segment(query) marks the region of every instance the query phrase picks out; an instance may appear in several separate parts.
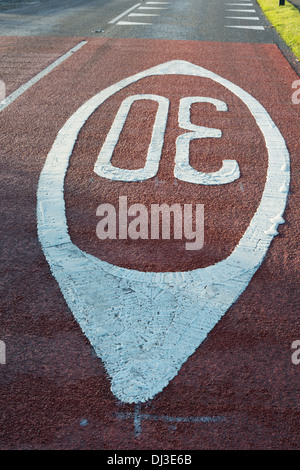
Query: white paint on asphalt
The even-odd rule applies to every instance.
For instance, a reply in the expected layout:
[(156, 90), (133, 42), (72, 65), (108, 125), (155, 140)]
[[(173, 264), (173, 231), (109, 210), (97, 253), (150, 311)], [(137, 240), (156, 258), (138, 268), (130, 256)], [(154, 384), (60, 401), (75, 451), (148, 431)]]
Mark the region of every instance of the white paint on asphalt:
[[(122, 103), (112, 125), (100, 152), (94, 167), (94, 172), (99, 176), (113, 180), (120, 181), (140, 181), (154, 177), (158, 171), (160, 161), (168, 115), (169, 105), (169, 99), (157, 95), (141, 94), (127, 97)], [(132, 104), (141, 100), (157, 101), (158, 107), (152, 133), (151, 141), (147, 152), (146, 161), (144, 168), (133, 170), (128, 170), (115, 167), (111, 163), (111, 159), (116, 145), (118, 141)]]
[[(85, 103), (72, 115), (61, 129), (48, 155), (39, 180), (37, 196), (37, 220), (38, 236), (51, 270), (71, 311), (97, 354), (102, 360), (111, 379), (111, 388), (116, 397), (123, 402), (134, 403), (145, 402), (164, 389), (179, 371), (181, 367), (205, 339), (209, 333), (245, 289), (264, 259), (286, 206), (287, 194), (279, 191), (283, 184), (289, 187), (289, 154), (283, 137), (268, 113), (260, 103), (242, 88), (208, 70), (182, 60), (175, 60), (151, 68), (124, 79), (103, 90)], [(221, 85), (239, 98), (248, 109), (263, 136), (268, 154), (268, 165), (265, 185), (258, 208), (244, 234), (231, 254), (225, 259), (211, 266), (186, 272), (145, 272), (122, 268), (103, 261), (83, 251), (73, 244), (68, 232), (64, 196), (64, 183), (71, 156), (80, 131), (89, 118), (99, 106), (124, 88), (145, 78), (162, 75), (178, 75), (202, 77)], [(272, 218), (276, 218), (272, 233), (267, 233)]]
[(178, 119), (178, 123), (180, 128), (190, 131), (179, 136), (176, 141), (176, 149), (174, 175), (177, 179), (191, 183), (206, 185), (220, 185), (230, 183), (234, 181), (240, 177), (239, 166), (235, 160), (223, 160), (223, 165), (219, 171), (211, 173), (199, 172), (192, 167), (189, 162), (189, 152), (190, 142), (195, 139), (212, 138), (221, 138), (222, 134), (221, 130), (192, 124), (190, 120), (190, 116), (191, 106), (196, 103), (209, 103), (214, 105), (218, 111), (227, 111), (227, 107), (226, 103), (215, 98), (203, 97), (185, 97), (180, 100)]
[(169, 8), (165, 7), (145, 7), (147, 6), (143, 7), (142, 6), (137, 9), (141, 10), (139, 9), (148, 10), (165, 10)]
[(146, 2), (146, 5), (153, 5), (151, 6), (144, 6), (140, 3), (137, 4), (125, 11), (121, 14), (109, 22), (110, 25), (115, 23), (120, 26), (148, 26), (153, 24), (149, 22), (137, 21), (131, 21), (121, 20), (126, 16), (130, 17), (151, 16), (160, 16), (154, 13), (153, 14), (149, 13), (131, 13), (134, 9), (143, 10), (167, 10), (169, 7), (155, 6), (154, 5), (170, 4), (168, 2)]
[(263, 30), (265, 29), (264, 26), (258, 25), (227, 25), (224, 27), (231, 28), (245, 29), (254, 30)]
[(250, 20), (257, 21), (261, 18), (257, 17), (240, 17), (226, 16), (226, 18), (231, 19), (246, 20)]
[(280, 192), (284, 192), (287, 193), (289, 188), (288, 187), (285, 183), (280, 187)]
[[(128, 96), (122, 103), (102, 147), (93, 170), (99, 176), (117, 181), (141, 181), (152, 178), (157, 175), (161, 158), (169, 107), (169, 100), (165, 97), (154, 95), (139, 95)], [(179, 180), (191, 183), (206, 185), (219, 185), (231, 183), (240, 177), (239, 166), (235, 160), (223, 160), (221, 169), (215, 172), (209, 173), (197, 171), (189, 164), (189, 154), (190, 142), (195, 139), (216, 138), (222, 138), (222, 130), (191, 124), (190, 115), (191, 106), (196, 103), (209, 103), (214, 105), (218, 111), (227, 111), (226, 103), (214, 98), (196, 96), (182, 98), (179, 105), (178, 122), (179, 127), (189, 132), (180, 135), (176, 140), (176, 149), (174, 175)], [(152, 135), (146, 158), (145, 166), (141, 169), (129, 170), (116, 167), (112, 165), (111, 160), (132, 105), (138, 100), (149, 100), (156, 101), (159, 105), (154, 123)]]
[(6, 345), (4, 341), (0, 340), (0, 363), (1, 365), (5, 365), (6, 363)]
[(155, 16), (159, 16), (158, 14), (146, 13), (131, 13), (127, 16), (132, 17), (142, 17), (147, 16), (147, 17), (151, 16), (151, 17)]
[(117, 22), (122, 18), (128, 14), (130, 12), (137, 8), (142, 3), (137, 3), (137, 4), (128, 9), (110, 21), (109, 20), (109, 24), (113, 24)]
[[(265, 30), (264, 26), (260, 25), (249, 25), (249, 21), (259, 21), (260, 18), (257, 16), (225, 16), (226, 19), (242, 20), (246, 20), (246, 24), (225, 25), (226, 28), (240, 29), (251, 30)], [(228, 8), (226, 10), (227, 12), (244, 13), (257, 13), (255, 9), (251, 9), (245, 8), (247, 9), (233, 8)], [(254, 5), (251, 3), (246, 3), (247, 0), (246, 0), (242, 3), (226, 3), (226, 7), (233, 7), (233, 6), (237, 7), (244, 6), (248, 7)]]
[(43, 70), (28, 81), (12, 93), (6, 97), (3, 101), (0, 102), (0, 112), (2, 111), (18, 98), (25, 92), (40, 80), (43, 78), (63, 62), (70, 57), (83, 46), (88, 42), (86, 41), (82, 41), (70, 50), (52, 63)]
[(225, 11), (230, 11), (243, 12), (256, 13), (256, 10), (254, 9), (228, 9)]
[(128, 21), (120, 21), (116, 24), (119, 25), (124, 25), (128, 26), (129, 24), (129, 26), (136, 25), (152, 25), (152, 23), (136, 22), (130, 21), (132, 22)]

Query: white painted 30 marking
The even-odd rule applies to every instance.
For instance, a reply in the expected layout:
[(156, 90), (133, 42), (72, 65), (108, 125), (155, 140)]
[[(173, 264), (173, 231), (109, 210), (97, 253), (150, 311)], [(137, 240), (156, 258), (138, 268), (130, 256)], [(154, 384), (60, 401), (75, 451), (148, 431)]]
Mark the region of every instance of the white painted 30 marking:
[[(123, 181), (140, 181), (152, 178), (157, 175), (163, 145), (169, 106), (169, 100), (161, 96), (140, 94), (128, 97), (122, 103), (110, 130), (100, 152), (94, 168), (95, 173), (100, 176), (114, 180)], [(240, 174), (237, 162), (232, 160), (224, 160), (222, 168), (218, 172), (210, 173), (201, 173), (190, 166), (189, 161), (189, 148), (191, 140), (207, 138), (220, 138), (222, 134), (221, 130), (209, 128), (192, 124), (190, 120), (190, 108), (193, 103), (209, 103), (214, 105), (218, 111), (227, 111), (227, 105), (223, 102), (214, 98), (204, 97), (187, 97), (180, 100), (178, 120), (179, 127), (191, 132), (180, 135), (176, 141), (176, 150), (174, 174), (177, 179), (191, 183), (208, 185), (215, 184), (223, 184), (231, 182), (239, 178)], [(159, 104), (144, 168), (136, 170), (128, 170), (115, 167), (111, 164), (111, 159), (132, 104), (139, 100), (150, 100), (155, 101)]]

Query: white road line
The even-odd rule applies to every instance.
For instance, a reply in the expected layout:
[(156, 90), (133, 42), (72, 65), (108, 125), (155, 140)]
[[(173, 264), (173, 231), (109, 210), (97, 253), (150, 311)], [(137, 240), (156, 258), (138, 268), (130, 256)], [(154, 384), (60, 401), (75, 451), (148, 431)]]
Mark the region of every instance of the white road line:
[(116, 24), (119, 25), (130, 25), (128, 26), (133, 25), (152, 25), (152, 23), (137, 22), (121, 21), (120, 21)]
[(142, 4), (140, 3), (138, 3), (132, 7), (128, 9), (124, 12), (110, 21), (109, 20), (109, 24), (113, 24), (117, 22), (119, 20), (125, 16), (130, 12)]
[(265, 29), (264, 26), (245, 26), (247, 25), (243, 26), (239, 25), (231, 26), (233, 25), (227, 26), (228, 25), (224, 26), (228, 28), (233, 28), (248, 29), (259, 30), (263, 30)]
[(169, 8), (167, 7), (145, 7), (147, 6), (143, 7), (142, 6), (137, 9), (154, 10), (152, 9), (157, 10), (164, 10)]
[(149, 1), (145, 3), (148, 5), (149, 4), (156, 4), (154, 5), (159, 4), (170, 4), (170, 2), (158, 2), (152, 1), (154, 2)]
[(253, 6), (253, 4), (251, 3), (228, 3), (225, 5), (234, 6)]
[(144, 13), (131, 13), (127, 16), (132, 17), (137, 17), (152, 16), (152, 17), (155, 16), (159, 16), (158, 14)]
[(230, 11), (243, 12), (256, 13), (256, 10), (254, 9), (226, 9), (226, 11)]
[(87, 43), (87, 41), (82, 41), (70, 50), (55, 61), (24, 84), (4, 99), (0, 104), (0, 112), (2, 111), (25, 92), (59, 65), (71, 56), (75, 52)]
[(253, 20), (257, 21), (261, 18), (257, 17), (237, 17), (227, 16), (224, 18), (232, 19), (247, 20)]

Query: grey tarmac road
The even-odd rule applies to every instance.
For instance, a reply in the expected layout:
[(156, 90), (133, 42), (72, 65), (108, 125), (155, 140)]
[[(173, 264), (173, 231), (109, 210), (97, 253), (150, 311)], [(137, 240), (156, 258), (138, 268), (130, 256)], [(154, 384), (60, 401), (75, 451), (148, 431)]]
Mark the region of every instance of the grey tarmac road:
[(292, 0), (291, 3), (299, 9), (300, 9), (300, 0)]
[(217, 0), (210, 2), (203, 0), (172, 0), (168, 2), (149, 2), (145, 0), (67, 0), (63, 2), (59, 0), (1, 0), (0, 5), (0, 36), (45, 36), (133, 38), (208, 41), (259, 43), (265, 43), (276, 44), (299, 75), (300, 68), (299, 62), (293, 55), (265, 17), (256, 1), (249, 0)]

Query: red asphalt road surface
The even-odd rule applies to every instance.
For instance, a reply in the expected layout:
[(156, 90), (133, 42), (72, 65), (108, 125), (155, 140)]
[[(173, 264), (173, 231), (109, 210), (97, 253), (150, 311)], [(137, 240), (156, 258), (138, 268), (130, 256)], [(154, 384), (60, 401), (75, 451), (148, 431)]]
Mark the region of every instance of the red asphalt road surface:
[[(292, 103), (292, 84), (298, 77), (275, 45), (101, 38), (88, 40), (86, 45), (20, 97), (0, 114), (1, 138), (1, 257), (2, 261), (0, 333), (7, 346), (7, 364), (1, 366), (0, 449), (294, 449), (299, 447), (300, 391), (300, 367), (291, 362), (291, 343), (300, 337), (298, 289), (299, 190), (296, 181), (299, 176), (299, 119), (300, 107)], [(107, 373), (73, 317), (48, 266), (37, 238), (36, 219), (36, 193), (39, 175), (58, 132), (68, 118), (86, 101), (100, 91), (124, 78), (173, 59), (182, 59), (203, 67), (231, 81), (249, 93), (265, 107), (286, 141), (291, 156), (291, 184), (284, 224), (279, 226), (280, 235), (275, 237), (263, 263), (244, 292), (164, 390), (141, 407), (141, 413), (153, 416), (141, 420), (141, 434), (135, 435), (133, 419), (121, 413), (134, 412), (134, 406), (119, 402), (112, 394)], [(199, 77), (167, 76), (146, 78), (120, 91), (97, 109), (80, 132), (67, 175), (65, 191), (68, 224), (72, 241), (83, 250), (111, 263), (140, 270), (161, 271), (188, 270), (213, 264), (229, 255), (246, 229), (258, 205), (266, 178), (267, 154), (262, 137), (244, 104), (220, 85)], [(121, 102), (127, 96), (139, 93), (152, 93), (168, 97), (171, 104), (160, 168), (157, 178), (141, 183), (112, 182), (99, 177), (92, 171), (96, 158)], [(117, 204), (119, 195), (128, 195), (128, 203), (203, 203), (205, 208), (205, 246), (200, 252), (187, 252), (180, 241), (99, 241), (96, 235), (96, 207), (103, 202)], [(228, 113), (218, 113), (212, 106), (200, 104), (192, 108), (192, 123), (221, 129), (224, 137), (201, 142), (201, 158), (196, 159), (199, 148), (198, 140), (191, 145), (191, 164), (200, 171), (218, 171), (224, 158), (237, 159), (241, 172), (241, 178), (225, 186), (204, 187), (174, 180), (173, 173), (175, 139), (181, 132), (177, 124), (178, 101), (182, 96), (213, 96), (227, 102)], [(77, 38), (1, 38), (0, 42), (2, 62), (8, 93), (14, 90), (81, 40)], [(156, 109), (155, 104), (140, 102), (133, 106), (113, 158), (114, 165), (126, 168), (139, 168), (143, 163)], [(223, 416), (225, 420), (218, 422), (169, 422), (156, 416), (178, 418)]]

